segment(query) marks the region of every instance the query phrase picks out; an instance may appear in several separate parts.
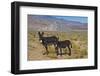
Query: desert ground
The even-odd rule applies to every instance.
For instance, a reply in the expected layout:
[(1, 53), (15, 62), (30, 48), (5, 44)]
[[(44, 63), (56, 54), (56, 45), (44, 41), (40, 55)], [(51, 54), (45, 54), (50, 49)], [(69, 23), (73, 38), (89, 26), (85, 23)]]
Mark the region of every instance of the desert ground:
[[(88, 58), (88, 46), (87, 48), (88, 44), (87, 35), (87, 31), (81, 31), (83, 30), (78, 31), (80, 30), (77, 31), (63, 32), (47, 31), (44, 31), (44, 36), (47, 37), (52, 36), (56, 36), (60, 38), (58, 39), (62, 41), (65, 40), (70, 40), (72, 44), (71, 52), (72, 52), (71, 56), (67, 55), (69, 54), (63, 54), (65, 55), (59, 56), (59, 55), (57, 56), (53, 45), (48, 46), (49, 54), (47, 55), (43, 55), (43, 54), (46, 50), (43, 45), (39, 42), (39, 38), (38, 33), (37, 31), (31, 31), (33, 30), (29, 31), (28, 32), (28, 61), (39, 60), (46, 60), (61, 59), (81, 59)], [(63, 52), (67, 52), (67, 53), (70, 51), (67, 49), (63, 49)]]

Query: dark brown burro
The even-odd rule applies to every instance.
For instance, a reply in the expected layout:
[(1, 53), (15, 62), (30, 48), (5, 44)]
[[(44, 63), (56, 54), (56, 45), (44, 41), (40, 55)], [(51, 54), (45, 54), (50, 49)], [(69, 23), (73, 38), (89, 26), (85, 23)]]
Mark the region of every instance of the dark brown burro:
[(42, 36), (44, 35), (44, 32), (38, 32), (39, 38), (39, 42), (41, 40), (43, 42), (41, 42), (44, 47), (45, 47), (46, 51), (46, 52), (43, 53), (43, 55), (47, 54), (48, 56), (49, 52), (48, 49), (48, 45), (54, 45), (55, 49), (57, 55), (61, 55), (62, 56), (63, 55), (62, 50), (64, 48), (68, 48), (69, 50), (69, 54), (68, 54), (70, 57), (71, 53), (72, 44), (70, 40), (59, 41), (59, 40), (60, 39), (55, 36), (46, 37)]

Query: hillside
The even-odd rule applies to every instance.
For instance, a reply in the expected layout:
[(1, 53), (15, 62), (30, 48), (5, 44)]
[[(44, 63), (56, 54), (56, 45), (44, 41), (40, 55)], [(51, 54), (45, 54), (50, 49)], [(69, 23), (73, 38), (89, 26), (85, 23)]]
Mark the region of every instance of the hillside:
[(82, 23), (74, 21), (72, 21), (61, 19), (51, 16), (45, 16), (39, 15), (41, 16), (35, 15), (31, 16), (33, 15), (28, 15), (28, 26), (29, 30), (42, 31), (62, 31), (63, 32), (75, 30), (87, 30), (87, 23)]

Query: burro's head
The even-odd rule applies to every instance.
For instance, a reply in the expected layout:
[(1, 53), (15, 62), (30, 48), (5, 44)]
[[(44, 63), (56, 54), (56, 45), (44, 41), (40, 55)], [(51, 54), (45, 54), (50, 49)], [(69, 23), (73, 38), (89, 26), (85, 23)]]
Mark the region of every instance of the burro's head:
[(43, 38), (44, 32), (41, 32), (39, 30), (38, 34), (39, 36), (39, 40), (41, 43)]

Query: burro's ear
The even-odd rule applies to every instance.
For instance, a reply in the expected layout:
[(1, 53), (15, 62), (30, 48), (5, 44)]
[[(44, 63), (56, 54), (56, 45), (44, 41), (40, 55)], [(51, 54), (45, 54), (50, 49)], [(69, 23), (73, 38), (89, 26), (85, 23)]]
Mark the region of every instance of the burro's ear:
[(59, 37), (56, 38), (59, 40)]
[(40, 36), (40, 31), (38, 33)]
[(44, 33), (45, 32), (40, 33), (43, 35)]
[(59, 35), (57, 33), (57, 38), (59, 41)]

